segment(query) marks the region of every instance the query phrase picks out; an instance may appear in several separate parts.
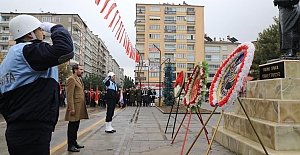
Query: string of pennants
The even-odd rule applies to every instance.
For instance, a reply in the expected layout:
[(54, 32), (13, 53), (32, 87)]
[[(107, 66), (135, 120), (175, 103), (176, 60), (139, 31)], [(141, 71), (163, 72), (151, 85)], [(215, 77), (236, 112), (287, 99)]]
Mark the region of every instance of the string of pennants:
[[(117, 8), (117, 5), (115, 1), (111, 4), (109, 8), (107, 9), (108, 3), (109, 5), (110, 0), (105, 0), (105, 2), (101, 5), (99, 1), (103, 2), (104, 0), (95, 0), (95, 3), (97, 6), (102, 6), (102, 8), (100, 11), (101, 14), (105, 12), (106, 12), (106, 14), (103, 18), (107, 20), (110, 17), (114, 16), (113, 17), (108, 27), (111, 28), (112, 28), (112, 32), (115, 32), (115, 37), (120, 44), (123, 44), (123, 46), (125, 50), (127, 55), (129, 55), (129, 59), (130, 58), (136, 61), (135, 62), (139, 63), (139, 57), (138, 53), (135, 49), (130, 40), (127, 33), (119, 11)], [(113, 12), (114, 10), (114, 14), (110, 14)]]

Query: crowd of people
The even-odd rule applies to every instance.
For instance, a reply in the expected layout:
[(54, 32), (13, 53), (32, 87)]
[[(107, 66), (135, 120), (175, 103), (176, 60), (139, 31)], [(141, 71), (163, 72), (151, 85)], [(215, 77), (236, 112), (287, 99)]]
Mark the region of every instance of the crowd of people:
[[(133, 88), (127, 88), (124, 90), (122, 90), (122, 92), (124, 103), (122, 104), (119, 102), (116, 103), (118, 106), (123, 108), (127, 106), (154, 106), (156, 93), (155, 89), (143, 88), (141, 88), (143, 89), (131, 87)], [(106, 106), (106, 97), (107, 91), (105, 90), (100, 90), (98, 94), (98, 99), (97, 101), (96, 95), (96, 91), (93, 91), (93, 89), (89, 90), (85, 90), (85, 102), (87, 107), (96, 107), (96, 106), (105, 108)], [(60, 106), (65, 108), (66, 104), (66, 94), (65, 87), (62, 87), (61, 94), (60, 93), (61, 101)], [(120, 98), (121, 87), (118, 92), (119, 100)]]

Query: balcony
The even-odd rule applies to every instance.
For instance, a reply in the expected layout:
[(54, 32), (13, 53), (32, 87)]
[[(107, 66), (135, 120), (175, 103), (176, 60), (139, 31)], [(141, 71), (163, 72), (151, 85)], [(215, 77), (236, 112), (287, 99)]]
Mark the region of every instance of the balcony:
[(187, 21), (187, 24), (193, 24), (194, 26), (195, 22), (196, 21)]
[(175, 30), (169, 29), (165, 29), (164, 32), (167, 33), (176, 33), (176, 28)]
[(195, 15), (195, 9), (193, 8), (187, 8), (187, 15)]
[(187, 67), (187, 71), (193, 71), (194, 67)]
[(0, 33), (4, 33), (8, 34), (9, 32), (9, 30), (1, 30)]
[(9, 20), (2, 21), (1, 19), (0, 24), (9, 24)]
[(169, 24), (176, 24), (176, 20), (164, 20), (164, 23)]
[(187, 30), (187, 33), (190, 34), (195, 34), (195, 30)]
[(143, 23), (145, 23), (145, 19), (136, 19), (136, 24)]
[(176, 42), (176, 39), (164, 39), (165, 42)]
[(165, 10), (165, 14), (176, 14), (176, 11)]
[(137, 14), (145, 14), (145, 8), (137, 8), (136, 13)]
[(187, 39), (187, 42), (190, 43), (194, 43), (196, 41), (193, 39)]
[(145, 32), (145, 29), (138, 28), (137, 27), (136, 32)]
[(81, 24), (79, 22), (75, 21), (71, 24), (74, 26), (77, 26), (80, 30), (81, 28)]
[(145, 42), (145, 38), (136, 38), (136, 41), (139, 42)]
[(163, 51), (168, 52), (176, 52), (176, 48), (172, 49), (166, 49)]

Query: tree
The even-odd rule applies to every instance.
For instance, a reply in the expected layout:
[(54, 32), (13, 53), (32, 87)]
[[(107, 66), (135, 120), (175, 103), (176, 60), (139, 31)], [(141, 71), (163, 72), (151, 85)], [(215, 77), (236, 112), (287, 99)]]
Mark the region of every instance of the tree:
[(163, 101), (165, 105), (173, 105), (175, 101), (174, 98), (174, 88), (173, 84), (174, 85), (173, 81), (175, 80), (175, 74), (174, 76), (173, 71), (175, 71), (175, 66), (174, 68), (170, 62), (169, 62), (167, 63), (166, 64), (164, 70), (165, 71), (164, 82), (164, 86), (165, 86), (163, 90), (164, 101)]
[(125, 89), (128, 88), (135, 87), (134, 81), (135, 80), (131, 79), (131, 77), (125, 75), (123, 88)]
[(63, 63), (63, 64), (58, 65), (59, 79), (61, 84), (66, 83), (66, 79), (72, 74), (71, 70), (69, 66), (67, 66), (67, 63)]
[(98, 86), (98, 90), (105, 90), (106, 88), (103, 82), (103, 80), (104, 78), (96, 76), (97, 75), (89, 75), (91, 76), (87, 76), (82, 78), (84, 85), (84, 89), (86, 90), (90, 90), (90, 84), (92, 84), (92, 89), (95, 90), (96, 90), (96, 86)]
[(269, 60), (279, 58), (281, 55), (280, 51), (279, 32), (279, 22), (278, 18), (275, 17), (273, 18), (275, 23), (271, 25), (260, 33), (257, 35), (259, 36), (256, 43), (255, 42), (256, 48), (255, 53), (251, 69), (252, 70), (249, 75), (253, 77), (255, 79), (259, 78), (259, 65), (266, 63)]

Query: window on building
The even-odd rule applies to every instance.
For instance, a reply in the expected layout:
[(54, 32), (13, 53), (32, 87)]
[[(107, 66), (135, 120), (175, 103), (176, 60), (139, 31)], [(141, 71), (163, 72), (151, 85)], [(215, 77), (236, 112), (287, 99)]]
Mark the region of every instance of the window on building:
[(177, 55), (176, 53), (176, 58), (186, 58), (186, 54), (182, 53), (178, 53)]
[(138, 49), (140, 51), (144, 51), (144, 44), (136, 44), (136, 49)]
[(229, 50), (228, 49), (228, 47), (226, 46), (222, 46), (222, 50), (225, 51)]
[(160, 12), (160, 7), (156, 6), (150, 6), (150, 11), (155, 12)]
[(187, 45), (186, 47), (186, 44), (177, 44), (177, 49), (186, 49)]
[(193, 16), (187, 16), (187, 21), (195, 21), (195, 17)]
[(186, 68), (186, 63), (177, 63), (176, 67), (179, 68)]
[(220, 62), (220, 56), (218, 55), (205, 55), (205, 60), (208, 61), (216, 62)]
[(187, 36), (187, 40), (195, 40), (195, 35), (189, 34)]
[(229, 55), (222, 55), (222, 60), (226, 60), (228, 56)]
[[(160, 48), (160, 44), (159, 43), (149, 43), (149, 50), (150, 52), (158, 52), (157, 49), (155, 48), (155, 46), (158, 48)], [(154, 46), (154, 45), (156, 45)], [(154, 44), (154, 45), (153, 44)]]
[(170, 60), (174, 60), (174, 54), (165, 54), (165, 58), (169, 58)]
[(150, 30), (160, 30), (160, 25), (150, 25)]
[(186, 16), (177, 16), (177, 20), (180, 21), (186, 21)]
[(187, 29), (186, 25), (178, 25), (177, 28), (177, 30), (186, 30)]
[(165, 35), (165, 39), (176, 39), (176, 35)]
[(149, 15), (149, 19), (152, 20), (160, 20), (160, 16), (155, 16), (151, 15), (150, 17)]
[(165, 44), (165, 51), (176, 51), (176, 44)]
[(177, 37), (178, 40), (186, 40), (186, 35), (182, 34), (178, 34)]
[(176, 23), (176, 17), (174, 16), (165, 16), (165, 23), (174, 23), (172, 24)]
[(149, 58), (160, 58), (160, 53), (158, 52), (149, 52)]
[(2, 16), (2, 21), (9, 21), (10, 19), (10, 17), (8, 16)]
[(160, 34), (149, 34), (149, 38), (152, 39), (160, 39)]
[(51, 17), (42, 17), (41, 20), (43, 22), (51, 22)]
[(8, 41), (9, 40), (9, 36), (0, 36), (0, 39), (3, 41)]
[(192, 71), (194, 68), (194, 64), (192, 64), (188, 63), (187, 66), (188, 71)]
[(159, 72), (149, 72), (149, 77), (159, 77)]
[(187, 54), (187, 61), (190, 62), (194, 62), (195, 60), (195, 55), (193, 54)]
[(205, 46), (205, 52), (209, 52), (218, 53), (220, 52), (220, 46)]
[(72, 22), (72, 18), (70, 16), (68, 19), (68, 22)]
[(186, 8), (181, 7), (177, 7), (176, 10), (178, 12), (186, 12)]
[(60, 17), (54, 17), (52, 18), (53, 22), (60, 22), (61, 21)]
[(209, 64), (208, 69), (211, 71), (217, 71), (219, 69), (220, 65), (218, 64)]
[(215, 74), (209, 74), (208, 77), (214, 77)]
[(165, 7), (165, 14), (176, 14), (176, 8), (172, 7)]
[(195, 45), (193, 44), (188, 44), (187, 46), (187, 50), (190, 51), (195, 51)]

